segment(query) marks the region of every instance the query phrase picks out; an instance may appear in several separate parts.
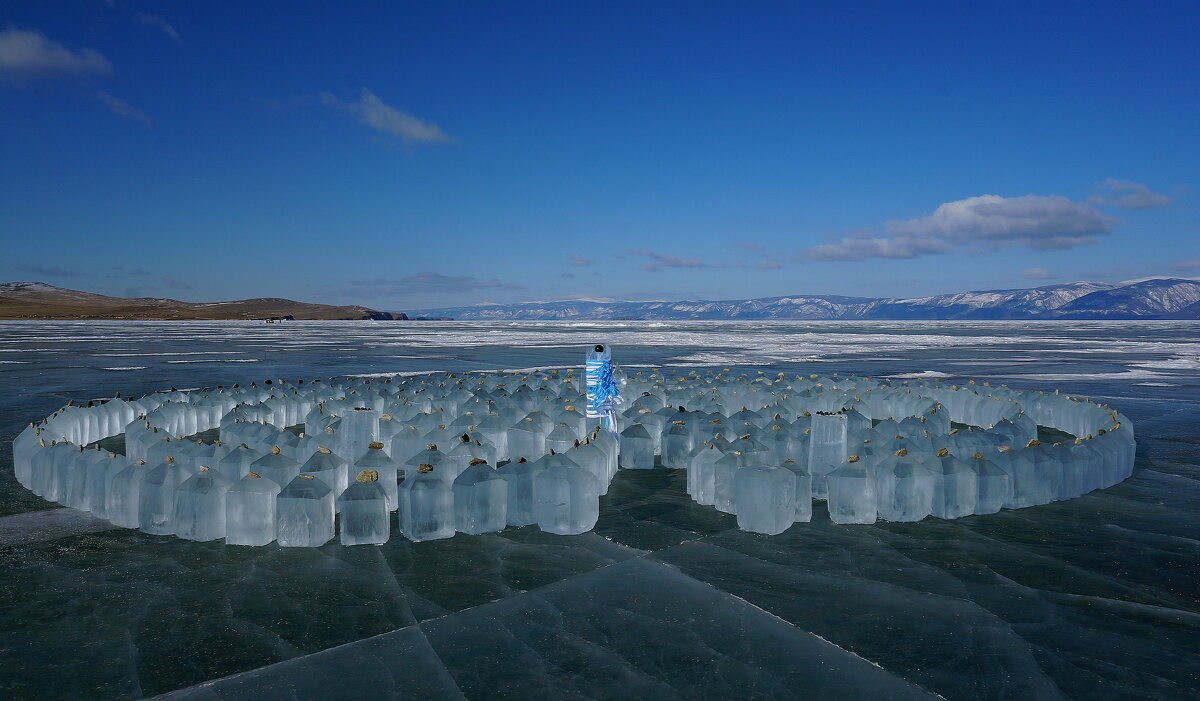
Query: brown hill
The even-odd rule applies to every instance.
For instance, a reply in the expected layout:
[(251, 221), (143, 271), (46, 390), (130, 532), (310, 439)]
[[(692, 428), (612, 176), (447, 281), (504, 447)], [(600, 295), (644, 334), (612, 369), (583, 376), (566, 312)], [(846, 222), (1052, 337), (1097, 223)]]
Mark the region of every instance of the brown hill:
[(199, 303), (160, 298), (120, 298), (62, 288), (38, 282), (13, 282), (0, 284), (0, 319), (126, 319), (149, 320), (240, 320), (290, 317), (299, 320), (317, 320), (408, 319), (406, 315), (379, 311), (359, 306), (338, 306), (308, 303), (278, 298), (260, 298), (225, 302)]

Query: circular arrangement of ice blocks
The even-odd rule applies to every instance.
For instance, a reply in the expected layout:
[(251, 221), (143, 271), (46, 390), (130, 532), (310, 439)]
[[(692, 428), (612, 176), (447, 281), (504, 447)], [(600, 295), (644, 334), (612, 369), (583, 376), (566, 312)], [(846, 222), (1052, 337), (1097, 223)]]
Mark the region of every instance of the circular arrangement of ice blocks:
[[(687, 491), (696, 502), (734, 515), (743, 530), (774, 535), (811, 518), (814, 499), (826, 501), (830, 520), (844, 524), (960, 517), (1063, 500), (1120, 482), (1132, 472), (1135, 444), (1132, 424), (1118, 412), (1085, 399), (998, 386), (819, 375), (797, 376), (725, 369), (627, 372), (614, 372), (623, 397), (612, 433), (584, 414), (582, 376), (571, 370), (450, 374), (283, 382), (162, 393), (65, 407), (22, 432), (12, 443), (16, 478), (39, 496), (148, 533), (240, 545), (320, 546), (336, 538), (345, 545), (386, 543), (395, 521), (404, 537), (419, 541), (535, 524), (543, 530), (568, 536), (594, 528), (600, 499), (620, 469), (687, 469)], [(124, 434), (124, 455), (90, 444)], [(219, 441), (197, 436), (217, 429)]]

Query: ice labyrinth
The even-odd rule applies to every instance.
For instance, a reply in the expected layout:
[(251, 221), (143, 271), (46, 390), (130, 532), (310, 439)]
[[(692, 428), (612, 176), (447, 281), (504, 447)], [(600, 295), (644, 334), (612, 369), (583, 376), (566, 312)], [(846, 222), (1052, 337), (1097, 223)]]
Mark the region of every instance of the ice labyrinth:
[[(1122, 414), (1087, 399), (983, 384), (952, 385), (937, 379), (900, 380), (707, 369), (626, 372), (615, 370), (622, 397), (614, 433), (584, 415), (583, 378), (573, 371), (479, 372), (284, 382), (154, 393), (135, 400), (119, 398), (62, 408), (13, 440), (14, 471), (20, 483), (42, 497), (148, 533), (238, 545), (320, 546), (338, 537), (343, 545), (382, 544), (391, 538), (392, 511), (404, 536), (416, 542), (535, 524), (544, 531), (566, 535), (588, 532), (596, 523), (601, 498), (620, 469), (687, 469), (687, 491), (696, 502), (734, 515), (743, 530), (772, 535), (811, 519), (813, 499), (826, 499), (831, 521), (846, 524), (964, 517), (1070, 498), (1123, 481), (1132, 471), (1135, 443), (1132, 425)], [(125, 456), (88, 445), (124, 433)], [(1039, 443), (1039, 425), (1075, 436), (1057, 444)], [(219, 441), (203, 442), (194, 435), (219, 428)]]

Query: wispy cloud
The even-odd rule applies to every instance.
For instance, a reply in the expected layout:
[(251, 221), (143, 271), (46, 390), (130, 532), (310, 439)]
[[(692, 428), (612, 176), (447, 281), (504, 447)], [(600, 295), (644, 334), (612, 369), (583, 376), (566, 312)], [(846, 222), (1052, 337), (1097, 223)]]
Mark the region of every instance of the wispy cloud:
[(713, 266), (716, 267), (752, 267), (759, 270), (776, 270), (784, 268), (784, 263), (769, 254), (765, 246), (753, 241), (737, 241), (729, 244), (729, 248), (738, 251), (742, 251), (757, 255), (760, 259), (749, 265), (741, 263), (723, 266)]
[(136, 22), (159, 29), (165, 35), (182, 45), (183, 41), (176, 29), (168, 22), (160, 16), (141, 13), (136, 13), (132, 16)]
[(657, 272), (667, 267), (674, 268), (704, 268), (710, 266), (695, 258), (687, 258), (645, 250), (626, 249), (626, 253), (630, 255), (648, 257), (650, 261), (643, 263), (640, 267), (644, 270)]
[(1174, 262), (1169, 265), (1170, 269), (1177, 271), (1186, 272), (1200, 270), (1200, 258), (1193, 258)]
[(1028, 195), (1010, 198), (993, 195), (982, 195), (940, 205), (932, 214), (919, 218), (886, 222), (883, 235), (867, 232), (843, 237), (834, 243), (815, 246), (800, 253), (800, 259), (827, 261), (855, 261), (872, 258), (909, 259), (924, 255), (948, 253), (965, 246), (982, 250), (1019, 246), (1042, 250), (1063, 250), (1096, 242), (1096, 236), (1109, 234), (1119, 221), (1086, 203), (1073, 201), (1061, 196)]
[(377, 96), (367, 89), (363, 89), (357, 101), (344, 101), (329, 93), (321, 93), (318, 97), (321, 103), (345, 112), (358, 121), (382, 133), (402, 139), (406, 144), (447, 142), (451, 140), (437, 125), (425, 122), (411, 115), (386, 104)]
[(1152, 191), (1144, 185), (1132, 181), (1108, 178), (1097, 186), (1097, 192), (1089, 198), (1089, 202), (1095, 205), (1116, 207), (1137, 210), (1165, 206), (1173, 203), (1175, 198)]
[[(194, 289), (191, 285), (185, 282), (164, 276), (160, 276), (153, 282), (149, 282), (128, 286), (124, 293), (126, 297), (140, 297), (144, 296), (148, 293), (166, 291), (184, 291)], [(146, 271), (136, 269), (129, 274), (145, 273)]]
[[(96, 50), (86, 48), (73, 50), (50, 40), (37, 31), (11, 28), (0, 32), (0, 82), (19, 84), (35, 79), (73, 76), (78, 77), (93, 75), (107, 76), (113, 73), (112, 64)], [(96, 91), (95, 96), (111, 113), (150, 125), (153, 121), (146, 114), (123, 100), (103, 91)]]
[(159, 282), (163, 288), (173, 290), (192, 290), (193, 288), (189, 283), (164, 276), (159, 278)]
[(153, 126), (153, 120), (144, 113), (130, 105), (126, 102), (105, 92), (101, 91), (97, 93), (98, 99), (114, 114), (141, 122), (149, 126)]
[(139, 268), (134, 268), (128, 269), (122, 266), (115, 266), (110, 268), (110, 272), (104, 276), (110, 279), (118, 279), (128, 277), (133, 277), (149, 275), (149, 271)]
[(75, 277), (83, 275), (83, 272), (77, 269), (68, 269), (54, 265), (32, 265), (22, 264), (16, 266), (16, 270), (23, 272), (45, 277)]
[(648, 258), (649, 260), (641, 264), (640, 269), (652, 272), (659, 272), (666, 268), (722, 268), (745, 267), (741, 264), (712, 264), (704, 262), (699, 259), (666, 254), (644, 249), (626, 249), (625, 254)]
[(75, 51), (53, 41), (36, 31), (10, 28), (0, 32), (0, 80), (19, 83), (31, 79), (86, 75), (110, 75), (114, 71), (111, 63), (100, 53), (88, 47)]
[(584, 258), (578, 254), (572, 254), (570, 258), (570, 265), (574, 267), (588, 267), (594, 265), (594, 260)]
[(1030, 280), (1045, 280), (1057, 277), (1056, 275), (1041, 267), (1033, 267), (1023, 271), (1021, 275), (1022, 278)]
[(490, 289), (517, 290), (525, 288), (521, 285), (503, 282), (495, 279), (480, 279), (473, 276), (456, 276), (427, 271), (396, 279), (379, 278), (349, 281), (352, 290), (343, 290), (338, 293), (347, 296), (356, 295), (375, 297), (383, 297), (414, 293), (437, 292), (457, 292)]

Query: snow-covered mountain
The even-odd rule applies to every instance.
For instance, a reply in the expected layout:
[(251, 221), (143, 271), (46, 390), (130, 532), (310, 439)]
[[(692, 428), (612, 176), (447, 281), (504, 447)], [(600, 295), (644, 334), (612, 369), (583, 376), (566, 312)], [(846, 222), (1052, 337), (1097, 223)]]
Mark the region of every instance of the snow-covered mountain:
[(1034, 318), (1056, 310), (1078, 299), (1100, 291), (1110, 291), (1117, 285), (1092, 282), (1074, 282), (1028, 289), (977, 291), (909, 299), (888, 299), (874, 311), (872, 318), (887, 319), (989, 319)]
[(1187, 279), (1152, 279), (1129, 284), (1113, 289), (1096, 291), (1073, 300), (1055, 309), (1054, 314), (1077, 318), (1134, 318), (1150, 316), (1171, 316), (1200, 301), (1200, 283)]
[(1120, 283), (1075, 282), (1027, 289), (976, 291), (907, 299), (812, 295), (801, 295), (735, 300), (659, 301), (615, 301), (603, 298), (505, 304), (495, 303), (408, 312), (409, 316), (356, 306), (333, 306), (270, 298), (211, 303), (198, 303), (156, 298), (117, 298), (32, 282), (0, 283), (0, 318), (251, 319), (285, 315), (300, 319), (405, 319), (413, 316), (467, 320), (585, 320), (637, 319), (654, 320), (709, 320), (732, 319), (757, 320), (947, 320), (1034, 319), (1200, 319), (1200, 280), (1180, 278), (1156, 278)]
[(996, 319), (1118, 319), (1195, 318), (1200, 296), (1200, 281), (1177, 278), (1156, 278), (1128, 283), (1076, 282), (1025, 289), (975, 291), (907, 299), (855, 297), (827, 295), (801, 295), (738, 300), (623, 302), (603, 300), (575, 300), (481, 305), (422, 310), (418, 314), (468, 320), (492, 320), (713, 319), (885, 320)]

